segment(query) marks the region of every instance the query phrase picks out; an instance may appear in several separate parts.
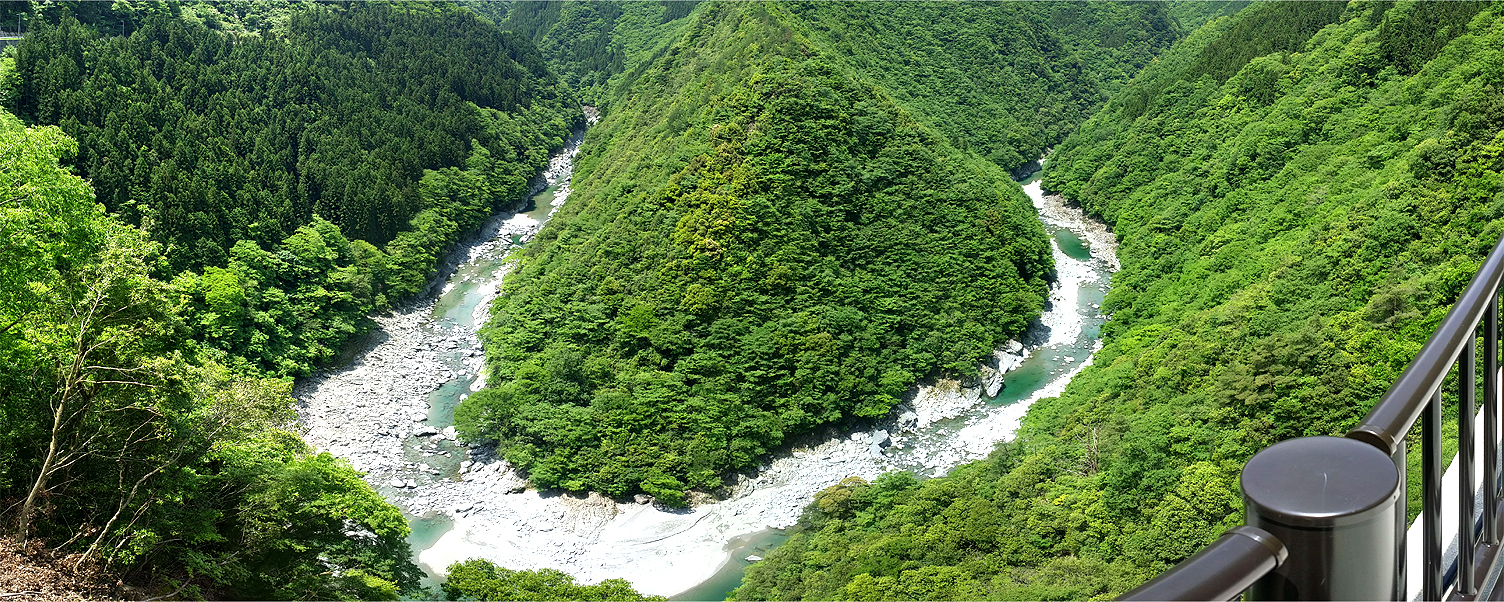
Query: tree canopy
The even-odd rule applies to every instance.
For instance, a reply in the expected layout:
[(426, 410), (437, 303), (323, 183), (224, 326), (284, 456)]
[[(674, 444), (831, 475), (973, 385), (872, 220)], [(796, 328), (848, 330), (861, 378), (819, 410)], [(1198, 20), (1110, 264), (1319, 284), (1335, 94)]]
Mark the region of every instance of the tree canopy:
[(494, 307), (484, 335), (493, 385), (462, 403), (455, 418), (467, 438), (499, 441), (505, 454), (539, 486), (599, 490), (615, 496), (642, 490), (676, 505), (690, 488), (718, 488), (725, 470), (749, 467), (788, 438), (851, 416), (883, 416), (915, 380), (938, 371), (974, 372), (974, 362), (1022, 330), (1041, 307), (1051, 260), (1048, 244), (1027, 200), (1001, 169), (961, 152), (894, 104), (878, 87), (862, 82), (787, 25), (788, 13), (774, 5), (715, 5), (698, 8), (684, 37), (635, 82), (587, 139), (570, 202), (527, 250)]
[(191, 597), (217, 596), (263, 599), (393, 599), (401, 592), (416, 593), (419, 571), (411, 562), (406, 521), (344, 462), (309, 449), (294, 433), (289, 381), (235, 374), (220, 362), (222, 354), (192, 352), (183, 307), (173, 301), (173, 285), (160, 277), (167, 264), (159, 244), (103, 212), (88, 183), (59, 165), (79, 147), (56, 126), (29, 128), (0, 110), (0, 191), (0, 278), (0, 428), (0, 500), (5, 500), (5, 536), (40, 537), (82, 554), (76, 563), (101, 562), (145, 585)]
[(629, 602), (663, 601), (667, 599), (659, 596), (643, 596), (634, 590), (629, 583), (621, 579), (608, 579), (593, 585), (576, 585), (572, 576), (554, 569), (527, 570), (517, 571), (499, 567), (486, 560), (472, 559), (451, 564), (448, 568), (443, 590), (448, 600), (477, 600), (487, 602), (549, 600), (564, 600), (594, 602), (620, 601)]
[(58, 125), (81, 143), (72, 163), (94, 185), (107, 209), (140, 226), (164, 249), (177, 293), (194, 316), (186, 324), (196, 342), (229, 352), (238, 368), (278, 375), (304, 375), (332, 358), (343, 342), (369, 328), (368, 315), (424, 291), (439, 259), (456, 240), (497, 210), (522, 198), (552, 151), (583, 118), (571, 94), (551, 76), (530, 43), (464, 10), (448, 5), (360, 3), (346, 6), (297, 5), (262, 21), (264, 30), (248, 31), (210, 27), (214, 20), (161, 11), (135, 13), (129, 36), (105, 35), (63, 11), (52, 24), (43, 19), (17, 49), (10, 101), (25, 120)]
[[(1341, 435), (1366, 413), (1420, 348), (1504, 230), (1499, 173), (1504, 115), (1497, 91), (1504, 85), (1504, 64), (1495, 50), (1504, 40), (1504, 19), (1493, 5), (1412, 3), (1258, 3), (1205, 26), (1141, 71), (1132, 84), (1065, 140), (1047, 166), (1044, 184), (1109, 222), (1120, 241), (1121, 266), (1105, 305), (1104, 347), (1061, 396), (1035, 402), (1017, 434), (986, 460), (922, 483), (893, 475), (870, 485), (851, 485), (838, 506), (811, 505), (801, 522), (809, 527), (747, 573), (740, 599), (1109, 599), (1190, 555), (1242, 518), (1236, 478), (1245, 460), (1274, 442), (1298, 436)], [(1411, 490), (1412, 516), (1421, 495)]]

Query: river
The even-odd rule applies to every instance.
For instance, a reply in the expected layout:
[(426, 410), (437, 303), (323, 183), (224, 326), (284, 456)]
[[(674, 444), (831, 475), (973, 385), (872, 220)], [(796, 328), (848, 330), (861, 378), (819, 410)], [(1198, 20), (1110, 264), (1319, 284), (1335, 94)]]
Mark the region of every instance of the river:
[(828, 433), (770, 457), (753, 473), (733, 475), (721, 501), (684, 510), (553, 491), (535, 491), (498, 458), (455, 442), (451, 426), (454, 405), (484, 384), (478, 377), (482, 359), (475, 332), (510, 265), (505, 253), (528, 242), (568, 197), (568, 184), (580, 138), (576, 136), (551, 162), (544, 187), (531, 204), (497, 216), (451, 256), (452, 271), (438, 296), (377, 319), (379, 327), (364, 341), (349, 364), (302, 381), (294, 391), (307, 442), (348, 460), (413, 521), (412, 546), (420, 564), (432, 579), (453, 561), (479, 556), (513, 569), (558, 568), (586, 583), (617, 577), (628, 579), (640, 592), (686, 599), (721, 599), (737, 585), (750, 555), (761, 555), (781, 541), (813, 494), (850, 476), (871, 479), (890, 470), (909, 470), (923, 477), (941, 475), (962, 463), (983, 457), (1015, 430), (1029, 403), (1058, 394), (1099, 348), (1100, 304), (1117, 265), (1112, 235), (1058, 197), (1042, 195), (1037, 178), (1021, 182), (1053, 241), (1056, 275), (1047, 309), (1019, 341), (1011, 341), (980, 366), (983, 378), (970, 384), (947, 380), (922, 383), (893, 415), (858, 433)]

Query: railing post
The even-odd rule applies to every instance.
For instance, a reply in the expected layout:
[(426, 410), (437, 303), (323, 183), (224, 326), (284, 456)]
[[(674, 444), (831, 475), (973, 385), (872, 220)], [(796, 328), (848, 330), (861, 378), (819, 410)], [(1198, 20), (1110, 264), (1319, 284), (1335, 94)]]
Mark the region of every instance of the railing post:
[(1421, 599), (1427, 602), (1440, 601), (1444, 592), (1442, 559), (1444, 540), (1440, 529), (1443, 469), (1442, 450), (1442, 397), (1437, 391), (1424, 409), (1421, 419), (1422, 445), (1422, 508), (1421, 517), (1423, 538), (1421, 576), (1422, 580)]
[(1247, 525), (1265, 530), (1287, 546), (1289, 559), (1253, 585), (1247, 597), (1251, 600), (1370, 600), (1391, 599), (1401, 575), (1397, 573), (1400, 551), (1396, 530), (1400, 480), (1393, 458), (1372, 445), (1353, 439), (1333, 437), (1308, 437), (1283, 441), (1256, 454), (1244, 467), (1241, 482), (1245, 503)]
[(1484, 321), (1484, 393), (1484, 487), (1484, 538), (1490, 545), (1499, 544), (1499, 534), (1495, 518), (1495, 510), (1498, 506), (1496, 491), (1498, 476), (1498, 376), (1499, 372), (1498, 311), (1498, 293), (1491, 295)]
[(1397, 498), (1395, 502), (1396, 511), (1394, 512), (1395, 528), (1395, 569), (1394, 590), (1388, 600), (1406, 600), (1408, 572), (1407, 561), (1408, 513), (1407, 444), (1402, 438), (1397, 444), (1397, 450), (1391, 457), (1397, 476)]
[(1474, 570), (1475, 550), (1474, 526), (1475, 493), (1473, 471), (1474, 454), (1475, 384), (1475, 340), (1469, 339), (1464, 346), (1459, 362), (1458, 396), (1459, 400), (1458, 425), (1458, 454), (1457, 466), (1459, 481), (1458, 514), (1459, 518), (1456, 593), (1461, 596), (1476, 596), (1477, 592)]

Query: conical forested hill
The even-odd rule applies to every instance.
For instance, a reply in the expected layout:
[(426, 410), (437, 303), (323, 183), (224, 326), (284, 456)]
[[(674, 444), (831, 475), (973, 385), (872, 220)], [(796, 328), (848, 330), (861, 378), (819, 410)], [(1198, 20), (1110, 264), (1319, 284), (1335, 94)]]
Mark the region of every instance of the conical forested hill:
[(942, 372), (969, 374), (978, 358), (1020, 329), (1037, 310), (1048, 252), (1023, 198), (997, 167), (1018, 168), (1064, 134), (1176, 35), (1176, 26), (1161, 5), (1086, 8), (1070, 4), (902, 6), (811, 4), (744, 6), (703, 3), (686, 17), (662, 5), (490, 4), (481, 8), (540, 42), (554, 67), (595, 89), (609, 113), (590, 139), (576, 179), (576, 199), (546, 231), (496, 308), (489, 341), (497, 385), (461, 406), (461, 424), (472, 437), (497, 440), (513, 462), (528, 469), (536, 485), (622, 493), (642, 490), (676, 501), (688, 489), (717, 487), (726, 469), (748, 467), (788, 438), (847, 417), (883, 415), (917, 379)]
[(881, 89), (856, 77), (788, 24), (789, 14), (780, 5), (726, 4), (698, 8), (683, 37), (634, 79), (587, 141), (570, 203), (530, 249), (496, 305), (486, 337), (494, 385), (463, 403), (457, 418), (468, 437), (499, 440), (508, 459), (527, 470), (538, 486), (623, 494), (641, 490), (677, 504), (689, 488), (716, 488), (725, 469), (747, 467), (788, 438), (849, 416), (882, 416), (917, 378), (941, 370), (962, 372), (1023, 327), (1042, 305), (1050, 250), (1027, 201), (1002, 170), (959, 151), (893, 103)]

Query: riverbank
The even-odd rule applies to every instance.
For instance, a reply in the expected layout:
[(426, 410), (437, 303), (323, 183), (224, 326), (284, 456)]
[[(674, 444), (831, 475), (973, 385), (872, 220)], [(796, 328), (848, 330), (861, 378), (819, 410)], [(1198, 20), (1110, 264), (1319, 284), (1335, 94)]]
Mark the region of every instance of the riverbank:
[[(480, 481), (426, 492), (470, 509), (457, 515), (452, 529), (418, 557), (430, 569), (475, 556), (515, 569), (554, 567), (587, 582), (623, 577), (645, 594), (673, 595), (691, 588), (714, 575), (730, 559), (726, 545), (735, 538), (768, 529), (791, 526), (814, 494), (851, 476), (871, 479), (893, 470), (911, 470), (927, 476), (942, 474), (962, 463), (982, 458), (1015, 430), (1029, 403), (1060, 392), (1073, 375), (1089, 364), (1101, 316), (1096, 312), (1115, 262), (1110, 235), (1061, 203), (1045, 202), (1034, 183), (1031, 195), (1047, 224), (1089, 241), (1090, 255), (1084, 259), (1073, 258), (1055, 242), (1056, 277), (1048, 308), (1022, 341), (1011, 342), (982, 365), (983, 378), (974, 384), (940, 380), (915, 389), (908, 402), (870, 431), (851, 434), (836, 433), (772, 457), (754, 474), (740, 475), (713, 500), (705, 500), (691, 509), (669, 509), (650, 504), (619, 503), (597, 495), (581, 496), (527, 490), (506, 494)], [(1008, 384), (1010, 372), (1032, 365), (1046, 376), (1038, 386)], [(1006, 390), (1018, 399), (1004, 405), (989, 404)]]
[(489, 451), (458, 444), (451, 426), (453, 406), (482, 385), (480, 347), (475, 333), (510, 266), (503, 258), (508, 250), (529, 240), (566, 199), (577, 141), (554, 159), (534, 210), (501, 215), (468, 247), (457, 250), (455, 268), (437, 297), (382, 318), (368, 348), (349, 365), (300, 382), (295, 392), (309, 443), (351, 461), (381, 493), (415, 519), (418, 560), (431, 575), (439, 575), (451, 562), (480, 557), (512, 569), (557, 568), (587, 583), (623, 577), (645, 594), (674, 595), (708, 580), (730, 561), (728, 543), (768, 529), (791, 526), (814, 494), (849, 477), (871, 478), (899, 469), (930, 477), (984, 456), (1015, 430), (1029, 403), (1060, 392), (1073, 375), (1090, 363), (1102, 317), (1097, 311), (1116, 262), (1111, 234), (1062, 201), (1043, 196), (1036, 181), (1025, 186), (1051, 236), (1056, 272), (1047, 308), (1019, 341), (1010, 341), (979, 367), (981, 378), (967, 383), (950, 380), (922, 383), (887, 418), (858, 433), (841, 433), (832, 428), (768, 459), (758, 470), (733, 476), (722, 490), (695, 498), (692, 509), (672, 509), (649, 503), (527, 489), (527, 482)]
[[(419, 493), (419, 488), (452, 479), (473, 450), (457, 442), (452, 426), (453, 390), (480, 389), (483, 355), (475, 330), (484, 320), (486, 302), (495, 295), (511, 265), (504, 257), (513, 247), (530, 241), (567, 196), (573, 158), (577, 154), (583, 134), (575, 134), (555, 156), (534, 187), (534, 193), (562, 188), (558, 203), (528, 211), (528, 199), (489, 219), (475, 235), (465, 239), (440, 264), (440, 275), (429, 289), (442, 291), (374, 319), (378, 326), (364, 338), (365, 345), (347, 365), (300, 380), (293, 390), (305, 440), (321, 450), (346, 459), (385, 496), (414, 516), (453, 510), (433, 505), (432, 499)], [(457, 288), (479, 292), (475, 298), (454, 303)]]

